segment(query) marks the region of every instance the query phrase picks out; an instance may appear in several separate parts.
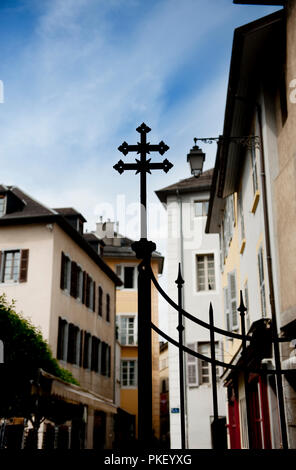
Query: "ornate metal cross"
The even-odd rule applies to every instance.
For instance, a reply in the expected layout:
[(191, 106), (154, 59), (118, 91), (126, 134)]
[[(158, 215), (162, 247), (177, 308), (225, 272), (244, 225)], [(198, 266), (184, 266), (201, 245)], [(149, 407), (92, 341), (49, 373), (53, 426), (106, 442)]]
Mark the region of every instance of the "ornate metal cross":
[(126, 155), (130, 152), (136, 152), (140, 155), (140, 159), (136, 159), (136, 163), (124, 163), (121, 159), (113, 168), (121, 174), (126, 170), (136, 170), (136, 174), (140, 173), (140, 183), (141, 205), (141, 239), (147, 239), (147, 191), (146, 174), (149, 173), (151, 174), (151, 170), (155, 170), (160, 169), (167, 173), (174, 165), (166, 159), (158, 163), (152, 163), (150, 157), (147, 161), (147, 155), (151, 152), (158, 152), (162, 155), (170, 148), (162, 141), (157, 145), (153, 145), (147, 142), (147, 134), (152, 130), (143, 122), (136, 130), (140, 133), (141, 137), (140, 141), (135, 145), (130, 145), (124, 142), (117, 149), (125, 155)]

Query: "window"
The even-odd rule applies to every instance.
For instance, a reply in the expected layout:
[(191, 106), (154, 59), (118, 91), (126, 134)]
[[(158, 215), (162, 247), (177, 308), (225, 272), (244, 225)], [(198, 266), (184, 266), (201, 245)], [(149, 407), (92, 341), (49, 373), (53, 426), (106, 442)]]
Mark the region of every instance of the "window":
[(228, 289), (226, 286), (223, 290), (224, 298), (224, 307), (225, 319), (225, 323), (227, 331), (231, 331), (232, 330), (231, 326), (230, 317), (229, 300), (228, 293)]
[(98, 291), (98, 315), (102, 317), (103, 313), (103, 290), (101, 286), (99, 286)]
[[(186, 355), (187, 359), (187, 374), (188, 386), (197, 386), (198, 384), (198, 361), (197, 357), (187, 353)], [(192, 343), (187, 345), (188, 348), (196, 352), (196, 348), (197, 344), (196, 343)]]
[(6, 210), (6, 198), (4, 196), (0, 196), (0, 217), (4, 215)]
[(137, 386), (136, 365), (136, 360), (121, 360), (121, 383), (122, 387), (135, 387)]
[(107, 377), (111, 377), (111, 348), (108, 344), (106, 350), (106, 373)]
[(237, 304), (237, 300), (236, 279), (236, 275), (234, 271), (233, 272), (228, 274), (228, 287), (229, 285), (228, 291), (229, 299), (230, 319), (231, 329), (233, 330), (237, 330), (238, 328), (238, 319)]
[(265, 288), (264, 269), (263, 256), (263, 252), (262, 247), (260, 247), (258, 253), (258, 261), (259, 281), (260, 294), (261, 302), (261, 312), (263, 317), (266, 317), (266, 305)]
[(85, 332), (84, 337), (83, 359), (83, 367), (86, 369), (90, 369), (91, 367), (91, 337), (90, 333)]
[(72, 364), (80, 365), (80, 344), (81, 338), (80, 331), (78, 327), (72, 324), (69, 324), (68, 331), (68, 342), (67, 361)]
[(101, 369), (100, 371), (101, 375), (106, 376), (110, 376), (110, 364), (111, 366), (110, 359), (110, 346), (104, 342), (102, 342), (101, 353)]
[(82, 303), (83, 295), (83, 274), (82, 270), (78, 265), (77, 267), (77, 299), (79, 299)]
[(106, 296), (106, 321), (109, 322), (110, 322), (110, 296), (108, 293)]
[(58, 329), (58, 333), (57, 354), (57, 359), (65, 361), (67, 360), (67, 355), (68, 335), (68, 322), (60, 317), (59, 320)]
[(128, 289), (132, 289), (136, 288), (136, 266), (118, 265), (116, 267), (116, 272), (117, 276), (121, 279), (123, 283), (123, 287), (121, 288)]
[(67, 256), (62, 252), (61, 269), (61, 281), (60, 286), (62, 290), (65, 290), (70, 293), (71, 285), (71, 262), (69, 257)]
[(99, 358), (100, 360), (99, 353), (99, 349), (100, 341), (98, 338), (94, 337), (92, 337), (92, 341), (91, 364), (91, 370), (95, 372), (99, 372)]
[(117, 317), (117, 321), (119, 329), (119, 342), (123, 345), (136, 345), (137, 343), (136, 322), (136, 317), (134, 316), (121, 316), (121, 315)]
[(231, 195), (227, 197), (226, 202), (223, 221), (223, 248), (224, 256), (227, 257), (228, 252), (228, 248), (232, 239), (233, 235), (233, 227), (235, 222), (234, 203), (233, 195)]
[(258, 178), (257, 167), (257, 163), (255, 147), (256, 146), (252, 145), (251, 150), (251, 155), (252, 173), (253, 189), (254, 195), (258, 190)]
[(20, 273), (20, 262), (21, 254), (20, 250), (16, 250), (14, 251), (4, 251), (2, 254), (3, 258), (2, 269), (2, 276), (1, 282), (8, 283), (13, 282), (17, 282), (19, 281)]
[(202, 291), (215, 290), (216, 287), (215, 282), (215, 273), (214, 258), (214, 254), (209, 254), (205, 255), (196, 255), (197, 263), (197, 291)]
[(89, 276), (89, 307), (93, 312), (95, 309), (95, 283)]
[(238, 323), (237, 300), (236, 283), (236, 275), (234, 271), (228, 274), (228, 286), (223, 289), (224, 295), (224, 307), (226, 327), (228, 331), (237, 330), (239, 326)]
[(241, 239), (245, 239), (245, 231), (244, 218), (243, 207), (242, 198), (242, 194), (240, 193), (238, 200), (240, 216), (240, 220), (241, 234)]
[[(211, 363), (204, 360), (199, 359), (199, 384), (207, 384), (211, 383), (211, 373), (212, 375), (211, 366), (212, 368)], [(208, 357), (209, 359), (211, 356), (211, 349), (210, 344), (209, 342), (206, 342), (202, 343), (198, 343), (198, 352), (204, 356)], [(217, 341), (215, 344), (215, 358), (218, 359), (219, 345)], [(220, 368), (216, 367), (216, 375), (218, 379), (219, 373), (219, 369)]]
[(194, 216), (196, 217), (207, 216), (208, 212), (209, 201), (194, 201)]

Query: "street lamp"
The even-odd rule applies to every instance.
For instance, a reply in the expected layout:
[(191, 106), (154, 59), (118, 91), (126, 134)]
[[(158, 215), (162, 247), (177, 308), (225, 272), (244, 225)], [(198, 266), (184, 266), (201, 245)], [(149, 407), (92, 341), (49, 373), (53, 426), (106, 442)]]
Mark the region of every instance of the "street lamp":
[(196, 145), (197, 140), (195, 137), (194, 140), (195, 144), (187, 155), (187, 162), (189, 162), (190, 167), (192, 175), (197, 178), (201, 175), (205, 158), (205, 153), (203, 153), (201, 149)]

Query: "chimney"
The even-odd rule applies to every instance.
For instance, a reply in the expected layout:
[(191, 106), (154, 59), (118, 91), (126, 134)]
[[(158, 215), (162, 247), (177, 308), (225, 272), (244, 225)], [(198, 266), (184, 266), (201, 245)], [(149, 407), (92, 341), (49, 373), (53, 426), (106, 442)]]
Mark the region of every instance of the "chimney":
[(117, 233), (116, 235), (114, 231), (115, 227), (115, 222), (111, 222), (109, 218), (107, 222), (102, 222), (102, 217), (100, 217), (100, 221), (96, 225), (96, 234), (99, 238), (104, 240), (105, 244), (108, 245), (120, 246), (120, 239)]

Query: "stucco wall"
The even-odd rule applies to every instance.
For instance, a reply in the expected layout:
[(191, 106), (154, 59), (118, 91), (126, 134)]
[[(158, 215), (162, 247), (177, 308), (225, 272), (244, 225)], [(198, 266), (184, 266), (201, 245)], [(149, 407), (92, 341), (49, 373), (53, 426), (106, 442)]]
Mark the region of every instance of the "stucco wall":
[[(61, 362), (61, 364), (72, 372), (82, 386), (95, 391), (107, 398), (114, 399), (114, 385), (113, 380), (115, 345), (115, 287), (113, 282), (97, 265), (71, 238), (66, 235), (58, 225), (54, 225), (53, 235), (54, 235), (54, 252), (52, 268), (52, 288), (50, 334), (49, 342), (55, 355), (57, 350), (58, 320), (59, 316), (76, 325), (81, 329), (90, 333), (111, 346), (111, 377), (105, 377), (101, 375), (71, 364)], [(73, 298), (66, 292), (60, 289), (61, 261), (61, 255), (62, 251), (78, 264), (89, 274), (96, 283), (96, 290), (97, 292), (99, 284), (103, 290), (103, 317), (98, 316), (98, 294), (96, 293), (96, 309), (94, 312), (81, 303), (79, 300)], [(110, 296), (110, 322), (106, 322), (106, 296), (107, 292)]]
[(296, 136), (295, 132), (296, 126), (296, 104), (291, 98), (291, 93), (296, 88), (290, 88), (291, 81), (296, 79), (296, 5), (295, 1), (289, 1), (287, 11), (287, 51), (286, 84), (287, 96), (288, 116), (286, 121), (283, 126), (280, 114), (280, 104), (278, 99), (277, 106), (277, 121), (278, 143), (279, 165), (279, 174), (275, 181), (275, 187), (277, 210), (278, 243), (279, 247), (280, 259), (279, 263), (280, 269), (281, 299), (281, 323), (285, 324), (294, 319), (296, 315), (296, 292), (295, 288), (296, 280), (296, 246), (295, 242), (296, 224)]
[(21, 225), (10, 227), (1, 227), (0, 242), (0, 250), (25, 249), (29, 249), (29, 257), (27, 282), (21, 283), (12, 283), (0, 284), (0, 294), (5, 293), (9, 300), (16, 299), (16, 311), (24, 314), (25, 317), (31, 319), (32, 323), (41, 329), (44, 339), (49, 341), (50, 331), (51, 292), (52, 278), (53, 274), (52, 270), (53, 250), (53, 233), (43, 224), (32, 224), (28, 225)]

